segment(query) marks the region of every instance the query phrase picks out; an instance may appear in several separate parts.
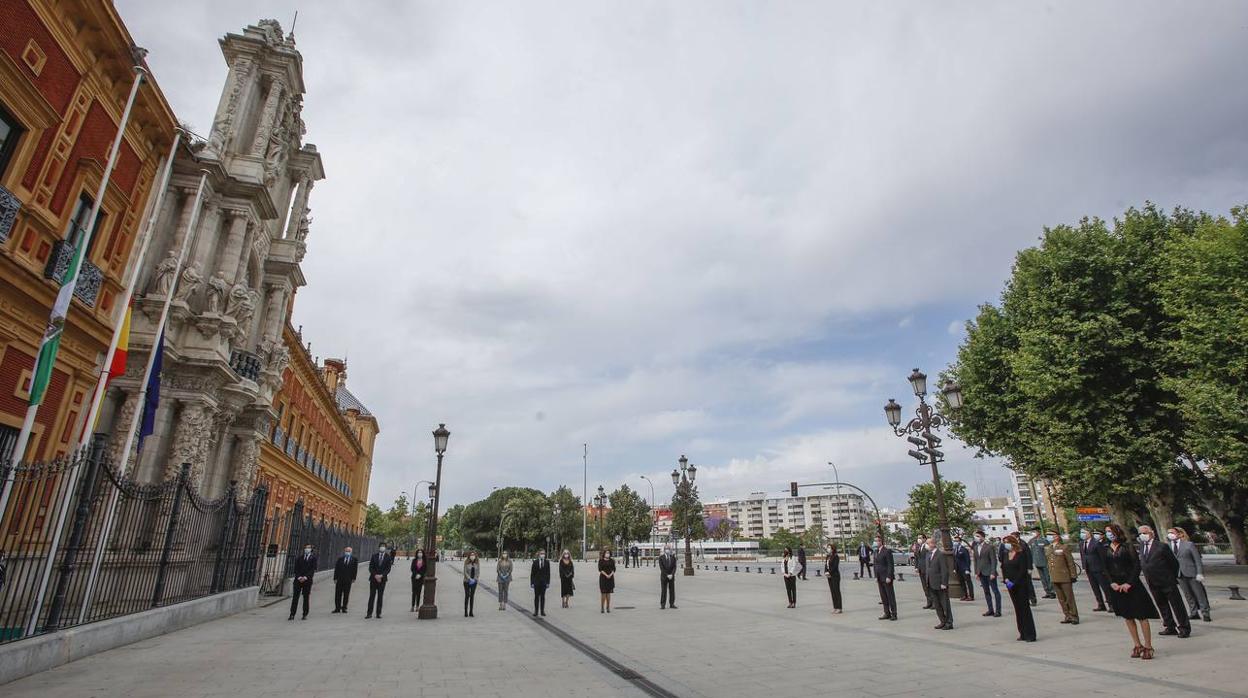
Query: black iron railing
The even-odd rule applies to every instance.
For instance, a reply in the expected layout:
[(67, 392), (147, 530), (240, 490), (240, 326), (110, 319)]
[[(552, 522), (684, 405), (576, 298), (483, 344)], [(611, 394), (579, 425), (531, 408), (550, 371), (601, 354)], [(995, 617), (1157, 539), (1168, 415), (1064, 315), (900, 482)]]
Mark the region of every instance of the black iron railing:
[(231, 368), (242, 378), (254, 381), (258, 381), (261, 370), (261, 360), (256, 354), (243, 350), (235, 349), (232, 353), (230, 363)]
[[(87, 305), (94, 308), (103, 280), (103, 273), (99, 268), (85, 258), (81, 264), (77, 283), (74, 290), (74, 295)], [(61, 239), (56, 241), (44, 269), (44, 277), (63, 284), (67, 281), (66, 276), (73, 259), (75, 248), (69, 239)]]
[(17, 214), (21, 210), (22, 202), (15, 195), (4, 187), (0, 186), (0, 244), (6, 242), (10, 236), (15, 223)]

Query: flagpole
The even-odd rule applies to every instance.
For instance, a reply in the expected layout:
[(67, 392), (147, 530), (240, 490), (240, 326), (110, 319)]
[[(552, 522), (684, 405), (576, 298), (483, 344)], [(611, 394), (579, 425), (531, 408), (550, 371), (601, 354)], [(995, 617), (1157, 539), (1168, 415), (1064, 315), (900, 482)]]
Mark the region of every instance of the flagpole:
[[(127, 429), (124, 444), (120, 452), (120, 461), (117, 465), (119, 475), (124, 476), (128, 470), (130, 449), (132, 448), (139, 421), (142, 417), (149, 384), (157, 353), (162, 350), (161, 341), (179, 276), (198, 221), (208, 174), (208, 170), (201, 170), (201, 175), (192, 207), (191, 213), (173, 274), (174, 282), (164, 300), (147, 359), (143, 376), (140, 382), (134, 414)], [(110, 536), (114, 522), (119, 492), (118, 488), (111, 488), (111, 493), (82, 605), (79, 616), (79, 623), (85, 619), (92, 601), (104, 549)]]
[[(86, 227), (79, 245), (84, 254), (90, 243), (108, 183), (119, 155), (120, 147), (133, 105), (142, 82), (147, 72), (142, 66), (133, 66), (136, 75), (100, 181)], [(36, 400), (30, 400), (23, 424), (14, 448), (8, 475), (0, 489), (0, 521), (4, 518), (11, 493), (17, 465), (22, 462), (32, 433), (36, 415), (44, 395), (42, 390)], [(83, 254), (75, 254), (64, 279), (49, 318), (49, 329), (56, 320), (55, 314), (61, 299), (65, 298), (63, 315), (60, 319), (62, 326), (72, 305), (72, 296), (76, 286)], [(40, 346), (40, 354), (44, 350), (50, 334), (46, 331)], [(32, 396), (35, 389), (37, 376), (32, 374), (31, 380)], [(37, 353), (35, 371), (37, 375), (39, 357)]]
[(181, 141), (182, 133), (180, 128), (175, 130), (175, 136), (166, 159), (151, 212), (146, 222), (141, 245), (133, 265), (133, 270), (121, 296), (115, 303), (119, 313), (115, 321), (114, 332), (104, 359), (78, 445), (81, 450), (86, 447), (90, 441), (96, 420), (103, 401), (108, 381), (112, 378), (111, 371), (112, 363), (119, 344), (124, 327), (124, 318), (132, 299), (161, 208), (172, 171), (177, 149)]
[[(67, 293), (71, 301), (83, 258), (89, 246), (108, 185), (119, 154), (125, 132), (137, 94), (147, 72), (142, 66), (134, 65), (135, 76), (97, 191), (80, 245), (82, 252), (76, 254), (77, 264), (71, 262), (68, 275), (62, 286), (61, 293)], [(63, 497), (54, 533), (49, 548), (39, 591), (34, 601), (34, 607), (27, 628), (27, 635), (34, 635), (66, 519), (78, 478), (85, 466), (81, 461), (77, 467), (72, 468), (66, 484), (69, 492)], [(14, 454), (19, 460), (23, 455), (30, 433), (28, 429), (20, 435)], [(38, 402), (32, 402), (28, 409), (27, 422), (33, 430), (33, 416), (44, 396), (40, 393)], [(4, 499), (0, 499), (0, 512), (4, 511), (11, 488), (11, 480), (5, 483)], [(66, 304), (65, 313), (66, 318), (72, 302)], [(86, 457), (86, 451), (79, 450), (79, 458)], [(34, 385), (32, 376), (32, 390)]]
[[(123, 313), (128, 311), (157, 221), (160, 215), (183, 131), (178, 128), (166, 159), (151, 212), (147, 220), (142, 244), (134, 264), (130, 279), (117, 306)], [(112, 363), (121, 338), (125, 315), (116, 324), (113, 337), (103, 363), (91, 406), (85, 421), (78, 448), (85, 448), (90, 440), (111, 373)], [(98, 540), (89, 575), (86, 590), (78, 619), (79, 624), (84, 622), (92, 597), (103, 554), (107, 544), (117, 500), (117, 494), (114, 488), (104, 520), (106, 524), (104, 534)]]

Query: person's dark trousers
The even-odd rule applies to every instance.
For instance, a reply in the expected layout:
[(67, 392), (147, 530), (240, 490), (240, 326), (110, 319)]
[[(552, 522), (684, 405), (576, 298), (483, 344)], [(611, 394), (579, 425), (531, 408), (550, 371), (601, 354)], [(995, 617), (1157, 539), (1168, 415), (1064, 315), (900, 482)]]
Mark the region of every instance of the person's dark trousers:
[(799, 571), (796, 576), (804, 581), (806, 578), (806, 564), (801, 562)]
[[(1002, 598), (999, 590), (998, 581), (989, 575), (979, 574), (979, 581), (983, 590), (985, 599), (987, 603), (987, 608), (989, 612), (999, 615), (1001, 611)], [(994, 604), (994, 596), (995, 598), (995, 607)]]
[(971, 579), (971, 572), (958, 572), (957, 576), (962, 578), (962, 593), (966, 593), (966, 598), (971, 599), (971, 601), (975, 601), (975, 579)]
[(669, 604), (675, 607), (675, 599), (674, 580), (665, 576), (661, 576), (661, 608), (665, 608)]
[(1030, 605), (1034, 605), (1037, 603), (1037, 599), (1034, 582), (1029, 573), (1026, 580), (1025, 585)]
[(538, 614), (545, 615), (545, 600), (547, 587), (543, 586), (534, 586), (534, 615)]
[(345, 612), (347, 610), (352, 582), (335, 582), (335, 611)]
[(1089, 585), (1092, 589), (1097, 602), (1097, 608), (1107, 608), (1112, 611), (1112, 597), (1109, 579), (1104, 572), (1096, 571), (1088, 571), (1087, 576)]
[(470, 584), (466, 581), (463, 582), (464, 590), (464, 612), (466, 616), (473, 613), (474, 611), (476, 584)]
[(1036, 567), (1045, 593), (1045, 597), (1048, 598), (1055, 596), (1051, 581), (1047, 567)]
[(312, 580), (310, 577), (302, 583), (297, 580), (293, 581), (294, 586), (293, 588), (290, 612), (290, 618), (295, 616), (300, 598), (302, 598), (302, 616), (307, 617), (309, 610), (309, 604), (310, 592), (312, 585)]
[(897, 605), (894, 585), (888, 583), (882, 578), (876, 578), (877, 584), (884, 609), (884, 615), (896, 619), (897, 617)]
[(1016, 624), (1021, 638), (1025, 640), (1035, 640), (1037, 635), (1028, 594), (1027, 586), (1022, 584), (1016, 584), (1009, 592), (1016, 618)]
[(1191, 627), (1188, 612), (1177, 584), (1165, 587), (1150, 587), (1162, 619), (1164, 628), (1172, 630), (1176, 628), (1176, 619), (1178, 632), (1190, 633)]
[(920, 573), (919, 576), (921, 587), (925, 595), (926, 602), (924, 608), (929, 608), (933, 607), (933, 598), (932, 591), (928, 585), (926, 573)]
[(947, 589), (931, 589), (933, 603), (941, 626), (951, 627), (953, 622), (949, 594)]
[(377, 582), (371, 575), (369, 579), (370, 588), (369, 599), (367, 604), (366, 615), (375, 615), (381, 618), (383, 601), (386, 582)]
[(868, 578), (872, 575), (868, 574), (872, 571), (872, 566), (868, 565), (866, 561), (860, 559), (860, 567), (859, 578), (862, 579)]
[(840, 584), (840, 574), (829, 574), (827, 578), (833, 603), (834, 610), (842, 610), (842, 598)]
[(792, 576), (790, 577), (784, 577), (784, 583), (789, 604), (796, 604), (796, 584), (797, 576)]
[(420, 605), (421, 596), (423, 591), (424, 581), (423, 579), (411, 580), (412, 587), (411, 592), (411, 607), (415, 608)]

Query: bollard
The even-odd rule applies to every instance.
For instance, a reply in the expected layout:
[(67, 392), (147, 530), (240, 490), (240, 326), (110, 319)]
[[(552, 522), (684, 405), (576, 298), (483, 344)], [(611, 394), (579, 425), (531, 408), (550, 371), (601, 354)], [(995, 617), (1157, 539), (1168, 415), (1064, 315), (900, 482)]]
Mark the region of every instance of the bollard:
[(1245, 597), (1240, 594), (1240, 587), (1236, 585), (1228, 585), (1228, 588), (1231, 594), (1230, 600), (1246, 600)]
[(853, 572), (853, 579), (856, 580), (854, 581), (859, 580), (859, 573), (855, 572), (854, 574)]
[[(733, 572), (739, 572), (740, 570), (739, 566), (734, 566)], [(748, 569), (747, 570), (748, 572)]]
[(757, 571), (760, 574), (762, 574), (762, 568), (758, 566)]
[(748, 566), (746, 566), (745, 571), (747, 573), (751, 572), (750, 571), (750, 567)]
[(771, 568), (771, 573), (772, 575), (776, 574), (776, 568), (772, 567), (774, 568)]
[(903, 581), (905, 581), (903, 572), (898, 572), (897, 575), (897, 581), (905, 582)]
[(816, 577), (821, 577), (821, 570), (818, 568), (816, 568)]

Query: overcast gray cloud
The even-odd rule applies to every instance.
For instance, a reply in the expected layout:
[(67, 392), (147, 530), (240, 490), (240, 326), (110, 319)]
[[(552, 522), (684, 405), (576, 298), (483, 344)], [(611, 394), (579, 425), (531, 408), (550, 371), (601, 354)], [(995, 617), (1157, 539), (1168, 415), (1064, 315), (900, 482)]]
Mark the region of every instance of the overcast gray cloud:
[[(495, 485), (580, 485), (581, 443), (590, 442), (590, 488), (653, 477), (660, 486), (681, 452), (698, 463), (704, 496), (736, 494), (822, 476), (833, 459), (844, 477), (897, 504), (924, 475), (882, 423), (881, 404), (907, 392), (903, 377), (916, 364), (934, 373), (952, 359), (963, 320), (999, 292), (1016, 249), (1033, 243), (1043, 227), (1150, 201), (1223, 211), (1244, 200), (1248, 171), (1244, 45), (1248, 42), (1248, 6), (1241, 3), (650, 3), (116, 2), (179, 116), (206, 132), (226, 74), (215, 39), (265, 16), (288, 22), (298, 4), (297, 42), (305, 58), (307, 137), (322, 153), (328, 177), (313, 193), (314, 222), (296, 316), (318, 356), (349, 354), (350, 386), (382, 421), (371, 498), (383, 504), (432, 471), (431, 429), (444, 420), (452, 431), (444, 491), (451, 502), (477, 499)], [(976, 461), (954, 448), (947, 470), (976, 490)], [(980, 463), (987, 491), (1005, 487), (1000, 465)]]

